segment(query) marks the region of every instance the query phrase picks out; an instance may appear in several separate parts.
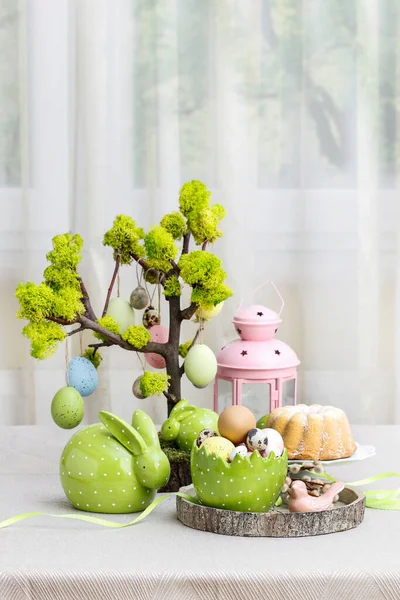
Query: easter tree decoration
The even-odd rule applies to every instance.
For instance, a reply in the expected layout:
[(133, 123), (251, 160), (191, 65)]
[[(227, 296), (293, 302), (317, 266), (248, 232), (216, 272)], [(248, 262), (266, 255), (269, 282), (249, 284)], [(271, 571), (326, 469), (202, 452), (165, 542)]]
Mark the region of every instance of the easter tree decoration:
[[(200, 181), (191, 181), (182, 186), (179, 196), (179, 211), (165, 215), (160, 222), (146, 233), (129, 215), (118, 215), (112, 226), (104, 235), (103, 244), (112, 249), (115, 264), (101, 314), (96, 314), (86, 287), (78, 272), (78, 267), (82, 257), (83, 239), (77, 234), (67, 233), (53, 237), (53, 249), (46, 255), (50, 265), (45, 269), (43, 283), (20, 283), (16, 291), (20, 306), (18, 317), (28, 321), (22, 333), (31, 340), (31, 355), (40, 360), (51, 356), (66, 337), (90, 329), (98, 340), (90, 346), (83, 356), (97, 368), (100, 363), (98, 349), (116, 346), (126, 350), (160, 357), (159, 364), (166, 367), (166, 377), (149, 377), (137, 386), (138, 392), (145, 397), (152, 393), (162, 394), (167, 398), (168, 416), (181, 398), (181, 379), (185, 371), (179, 357), (189, 354), (197, 339), (180, 345), (181, 326), (184, 321), (189, 320), (199, 311), (198, 318), (203, 319), (210, 314), (232, 294), (225, 282), (226, 274), (219, 259), (207, 250), (208, 244), (213, 243), (222, 235), (219, 224), (225, 215), (225, 209), (219, 204), (210, 205), (211, 192)], [(114, 285), (121, 266), (141, 268), (144, 281), (161, 286), (164, 297), (169, 305), (169, 325), (168, 336), (155, 336), (152, 330), (151, 314), (146, 327), (135, 324), (135, 315), (132, 305), (144, 307), (143, 288), (139, 285), (130, 304), (127, 300), (112, 296)], [(182, 288), (184, 284), (191, 287), (191, 300), (188, 306), (182, 306)], [(199, 248), (190, 250), (191, 241)], [(167, 328), (158, 327), (161, 333)]]

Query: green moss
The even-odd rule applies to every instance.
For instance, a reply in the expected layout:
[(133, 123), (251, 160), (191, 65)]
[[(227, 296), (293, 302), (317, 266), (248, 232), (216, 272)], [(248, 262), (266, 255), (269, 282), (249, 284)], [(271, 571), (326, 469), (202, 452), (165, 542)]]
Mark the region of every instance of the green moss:
[(98, 350), (96, 353), (94, 348), (88, 348), (81, 356), (89, 360), (97, 370), (99, 366), (100, 366), (100, 364), (103, 359)]
[(18, 318), (26, 319), (32, 321), (33, 323), (37, 323), (52, 315), (53, 314), (54, 292), (44, 283), (37, 285), (31, 282), (27, 283), (20, 283), (17, 288), (16, 295), (20, 305), (20, 309), (17, 313)]
[(179, 281), (176, 276), (172, 276), (167, 279), (164, 286), (164, 290), (163, 292), (166, 297), (170, 296), (173, 297), (177, 297), (181, 295), (181, 285)]
[(175, 259), (177, 254), (177, 247), (171, 234), (163, 227), (159, 226), (154, 226), (144, 238), (144, 244), (147, 255), (147, 261), (149, 266), (164, 272), (168, 272), (171, 268), (171, 264), (170, 261)]
[(79, 277), (76, 271), (71, 269), (58, 267), (51, 265), (45, 269), (44, 274), (45, 282), (52, 290), (56, 292), (63, 288), (72, 288), (80, 291)]
[(191, 297), (191, 302), (198, 304), (202, 308), (206, 310), (210, 310), (218, 304), (223, 301), (232, 296), (232, 290), (225, 284), (221, 284), (214, 288), (202, 287), (200, 286), (193, 289)]
[(186, 358), (188, 352), (190, 347), (193, 342), (193, 340), (189, 340), (189, 341), (179, 345), (179, 356), (183, 357), (181, 358)]
[(130, 264), (132, 261), (132, 255), (143, 257), (145, 253), (143, 247), (139, 242), (144, 236), (143, 228), (137, 227), (136, 223), (131, 217), (124, 215), (118, 215), (115, 219), (111, 229), (105, 233), (103, 240), (103, 245), (112, 247), (114, 250), (114, 261), (120, 255), (121, 264)]
[(199, 212), (204, 208), (208, 207), (211, 193), (207, 188), (204, 183), (193, 179), (192, 181), (185, 183), (180, 190), (179, 201), (180, 210), (185, 217), (189, 217), (194, 212)]
[(182, 450), (178, 448), (175, 441), (168, 441), (162, 440), (159, 433), (160, 440), (160, 444), (161, 448), (164, 452), (170, 462), (179, 462), (186, 463), (190, 464), (190, 460), (191, 452), (189, 451)]
[(77, 234), (65, 233), (67, 234), (56, 235), (52, 240), (53, 250), (46, 255), (47, 260), (54, 266), (60, 269), (69, 269), (76, 270), (77, 267), (82, 257), (83, 238)]
[(31, 356), (40, 360), (45, 359), (53, 355), (56, 351), (59, 343), (66, 338), (66, 334), (61, 326), (56, 323), (48, 321), (30, 323), (23, 328), (22, 334), (31, 340)]
[(142, 394), (145, 398), (149, 397), (153, 395), (161, 396), (163, 392), (167, 390), (169, 383), (170, 376), (165, 373), (155, 373), (146, 371), (140, 379), (140, 390)]
[(143, 326), (130, 326), (124, 333), (122, 336), (122, 339), (136, 348), (140, 349), (147, 345), (151, 340), (151, 335), (147, 329)]
[(216, 287), (224, 282), (226, 274), (222, 267), (221, 260), (209, 252), (199, 250), (195, 250), (188, 254), (184, 255), (180, 258), (179, 264), (182, 279), (188, 284), (192, 286), (198, 285), (210, 287)]
[(178, 240), (182, 238), (185, 234), (187, 229), (186, 222), (182, 214), (178, 212), (167, 214), (162, 218), (160, 225), (167, 230), (174, 240)]
[[(99, 318), (97, 322), (100, 326), (109, 331), (119, 336), (120, 331), (120, 327), (112, 317), (107, 315), (106, 316)], [(101, 334), (96, 332), (94, 335), (96, 338), (102, 341), (107, 341), (107, 338)]]
[(53, 312), (54, 316), (60, 317), (68, 321), (74, 321), (78, 315), (82, 315), (85, 311), (85, 307), (81, 301), (81, 291), (73, 287), (60, 288), (54, 295)]
[[(215, 207), (211, 208), (207, 208), (207, 207), (198, 212), (192, 213), (188, 220), (188, 224), (196, 244), (201, 244), (206, 241), (213, 243), (220, 237), (222, 236), (222, 231), (217, 227), (220, 220), (220, 214), (222, 214), (220, 210), (215, 210)], [(220, 205), (216, 205), (223, 210)]]

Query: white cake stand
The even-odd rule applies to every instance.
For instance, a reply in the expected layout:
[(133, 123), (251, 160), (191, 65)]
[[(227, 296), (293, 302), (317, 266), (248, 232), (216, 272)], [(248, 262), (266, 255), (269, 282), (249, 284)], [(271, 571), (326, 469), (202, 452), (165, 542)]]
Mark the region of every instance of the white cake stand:
[[(376, 448), (372, 445), (361, 445), (356, 442), (357, 448), (355, 452), (351, 457), (339, 459), (321, 461), (323, 465), (329, 466), (332, 465), (347, 464), (359, 461), (364, 460), (373, 456), (376, 454)], [(303, 459), (298, 460), (289, 460), (288, 463), (291, 464), (309, 462)]]

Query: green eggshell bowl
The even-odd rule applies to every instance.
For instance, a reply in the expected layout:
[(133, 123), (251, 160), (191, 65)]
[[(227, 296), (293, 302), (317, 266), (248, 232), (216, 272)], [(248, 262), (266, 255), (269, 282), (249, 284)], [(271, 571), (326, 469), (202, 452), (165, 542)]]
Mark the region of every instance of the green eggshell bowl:
[(181, 424), (179, 432), (176, 439), (178, 447), (183, 450), (190, 451), (200, 432), (205, 429), (215, 429), (218, 433), (218, 421), (219, 415), (215, 412), (209, 409), (196, 409), (195, 415), (188, 416)]
[(267, 512), (274, 506), (282, 488), (286, 477), (288, 460), (286, 448), (281, 457), (277, 458), (272, 452), (267, 458), (263, 458), (258, 451), (254, 451), (251, 456), (243, 457), (237, 454), (231, 464), (219, 457), (209, 452), (207, 448), (203, 446), (199, 448), (194, 444), (191, 454), (191, 475), (197, 497), (202, 504), (216, 508), (247, 512)]
[(145, 488), (138, 482), (134, 472), (134, 463), (137, 459), (101, 424), (95, 424), (82, 429), (72, 436), (63, 451), (60, 461), (60, 478), (65, 494), (75, 508), (89, 512), (114, 514), (139, 512), (145, 509), (155, 498), (156, 490)]

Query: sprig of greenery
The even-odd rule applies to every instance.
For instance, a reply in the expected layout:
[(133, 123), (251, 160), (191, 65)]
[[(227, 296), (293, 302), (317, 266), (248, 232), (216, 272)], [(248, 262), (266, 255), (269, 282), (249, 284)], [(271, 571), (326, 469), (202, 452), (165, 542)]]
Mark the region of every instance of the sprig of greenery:
[(177, 254), (178, 250), (173, 237), (163, 226), (154, 226), (144, 238), (144, 245), (147, 256), (147, 262), (149, 266), (163, 272), (167, 272), (171, 269), (171, 265), (170, 261), (175, 259)]
[(22, 332), (31, 342), (31, 356), (40, 360), (48, 358), (56, 352), (59, 342), (63, 341), (66, 337), (66, 334), (61, 325), (50, 321), (42, 321), (40, 322), (32, 322), (25, 326)]
[[(120, 327), (118, 323), (114, 319), (114, 318), (108, 315), (106, 315), (98, 319), (97, 322), (100, 326), (114, 334), (119, 335), (120, 333)], [(102, 333), (95, 332), (94, 335), (96, 338), (102, 341), (107, 341), (107, 339)]]
[(142, 395), (146, 398), (155, 395), (161, 396), (163, 392), (167, 390), (169, 384), (170, 376), (164, 373), (154, 373), (146, 371), (140, 378), (140, 390)]
[(91, 362), (97, 370), (100, 365), (100, 364), (103, 359), (100, 353), (93, 348), (87, 348), (81, 356), (85, 358)]
[(165, 215), (161, 220), (160, 225), (168, 231), (174, 240), (178, 240), (182, 238), (185, 234), (187, 230), (186, 222), (182, 214), (178, 212), (174, 212)]
[(145, 255), (143, 247), (139, 241), (144, 238), (144, 233), (143, 229), (137, 226), (135, 221), (131, 217), (124, 215), (118, 215), (115, 219), (112, 228), (106, 232), (103, 238), (103, 245), (112, 247), (114, 251), (113, 255), (115, 260), (120, 257), (121, 264), (131, 264), (134, 255), (141, 257)]
[(147, 345), (151, 340), (151, 335), (147, 329), (143, 326), (131, 326), (122, 334), (122, 339), (136, 348), (141, 349)]

